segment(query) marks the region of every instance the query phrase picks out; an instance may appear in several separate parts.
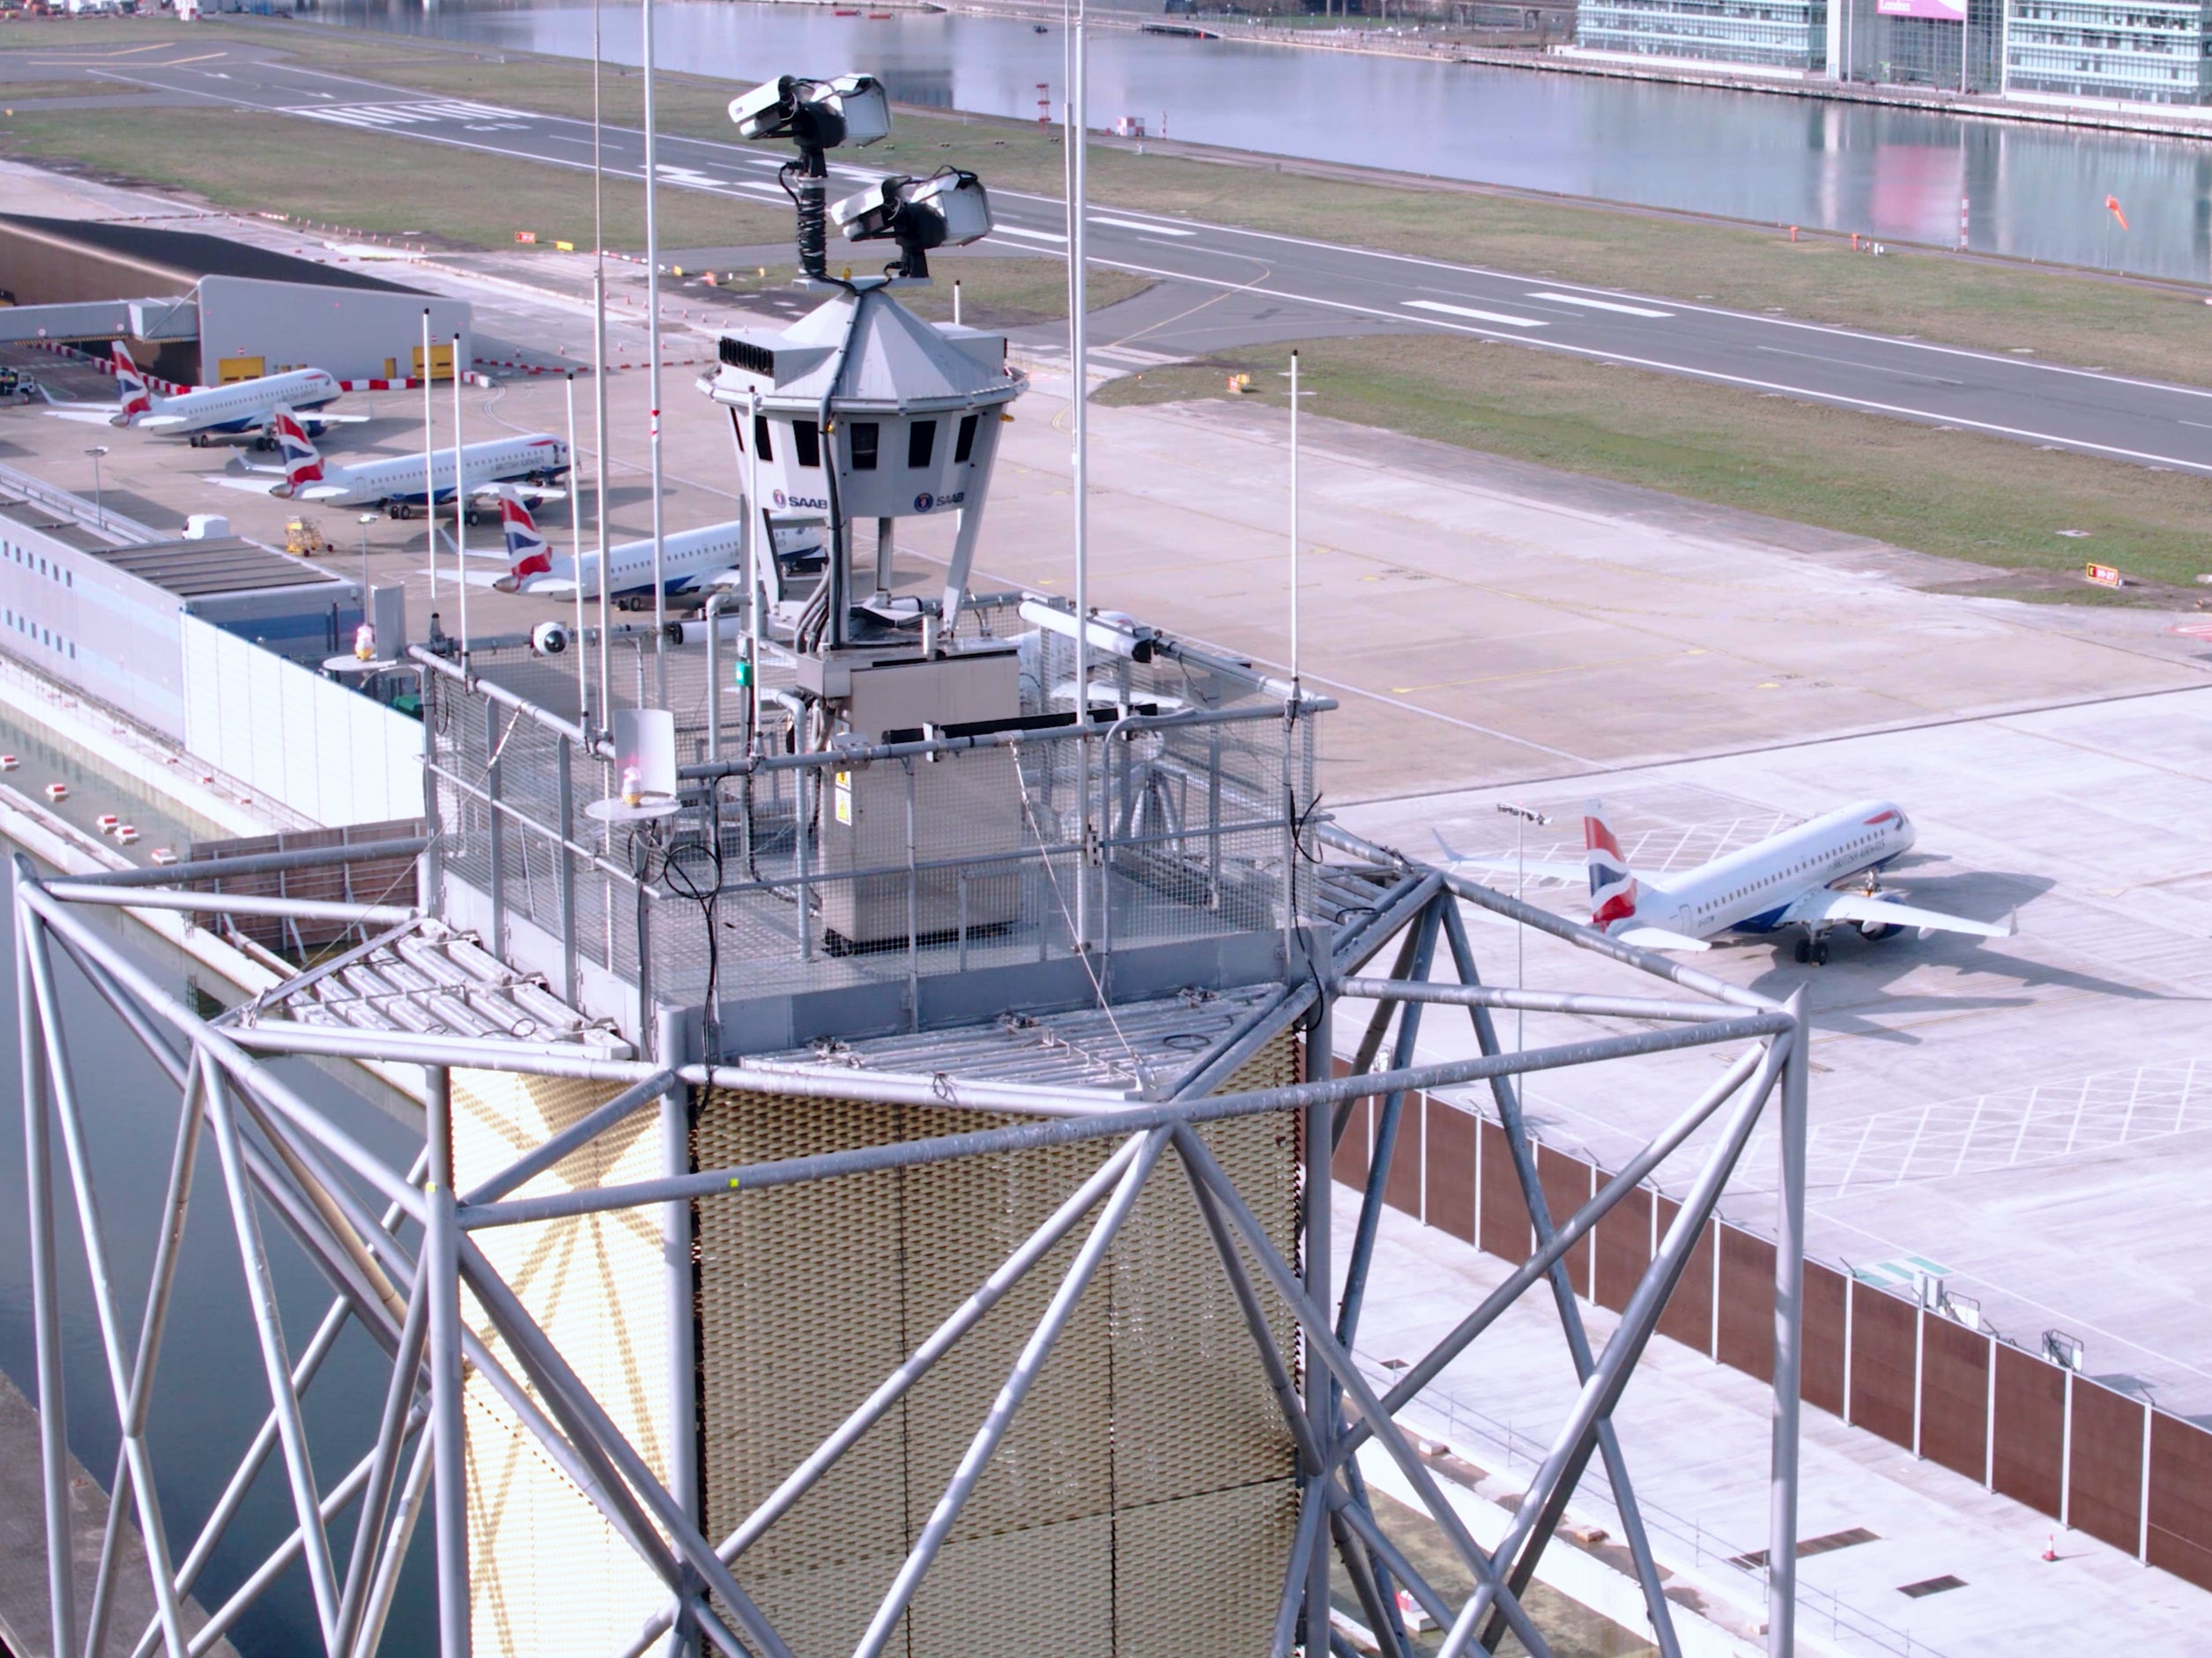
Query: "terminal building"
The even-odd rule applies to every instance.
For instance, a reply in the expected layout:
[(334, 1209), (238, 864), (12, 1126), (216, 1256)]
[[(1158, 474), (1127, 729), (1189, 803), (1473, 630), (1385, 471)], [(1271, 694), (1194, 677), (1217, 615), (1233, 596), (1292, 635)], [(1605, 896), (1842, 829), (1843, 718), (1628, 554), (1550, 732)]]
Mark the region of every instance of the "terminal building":
[(342, 380), (401, 378), (419, 373), (424, 312), (430, 312), (434, 368), (441, 368), (457, 335), (466, 356), (471, 309), (468, 302), (427, 294), (345, 265), (327, 264), (209, 234), (130, 224), (0, 213), (0, 294), (11, 303), (0, 312), (0, 339), (81, 346), (100, 353), (108, 340), (124, 339), (139, 365), (162, 379), (187, 385), (223, 383), (301, 368), (320, 368)]
[(2208, 8), (2199, 0), (2180, 4), (2117, 4), (2100, 0), (1579, 0), (1575, 51), (1585, 54), (1665, 59), (1784, 75), (2030, 98), (2198, 106), (2207, 100)]

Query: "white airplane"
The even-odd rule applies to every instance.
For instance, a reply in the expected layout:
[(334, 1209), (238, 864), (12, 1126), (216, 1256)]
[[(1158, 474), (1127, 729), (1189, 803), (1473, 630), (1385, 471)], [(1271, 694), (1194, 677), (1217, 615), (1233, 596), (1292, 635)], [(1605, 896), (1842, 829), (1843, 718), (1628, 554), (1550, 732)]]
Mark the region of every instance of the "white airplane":
[[(325, 464), (291, 410), (279, 407), (274, 421), (284, 465), (278, 468), (244, 467), (206, 481), (237, 489), (332, 506), (381, 505), (395, 518), (411, 517), (416, 502), (449, 501), (455, 492), (456, 458), (452, 449), (433, 451), (427, 479), (421, 454), (340, 465)], [(472, 498), (491, 494), (496, 486), (526, 480), (549, 487), (567, 472), (570, 460), (565, 442), (551, 435), (540, 433), (466, 445), (461, 451), (461, 487)], [(278, 472), (278, 481), (265, 481)]]
[[(599, 587), (599, 561), (597, 553), (587, 553), (579, 560), (553, 554), (525, 504), (514, 491), (503, 487), (498, 491), (509, 569), (505, 573), (471, 572), (465, 577), (470, 584), (534, 597), (575, 599), (581, 581), (583, 599), (597, 599)], [(718, 586), (741, 588), (746, 524), (742, 518), (663, 537), (662, 582), (670, 595), (694, 593)], [(615, 599), (652, 591), (652, 542), (647, 539), (609, 547), (607, 560), (614, 578), (608, 597)]]
[[(49, 418), (131, 428), (166, 436), (183, 436), (201, 447), (210, 435), (254, 434), (264, 447), (278, 408), (315, 411), (341, 395), (343, 389), (336, 378), (322, 369), (309, 368), (157, 398), (121, 340), (112, 345), (112, 365), (121, 399), (115, 404), (74, 404), (48, 409)], [(342, 421), (361, 421), (367, 416), (309, 415), (302, 424), (315, 428)]]
[(1461, 857), (1437, 836), (1451, 861), (1563, 881), (1588, 878), (1593, 927), (1629, 944), (1661, 949), (1705, 950), (1711, 940), (1726, 934), (1770, 934), (1792, 927), (1803, 929), (1794, 949), (1798, 962), (1826, 963), (1829, 933), (1837, 924), (1855, 925), (1868, 941), (1883, 941), (1912, 926), (1924, 937), (1941, 930), (1992, 938), (2013, 936), (2014, 924), (1987, 924), (1910, 905), (1875, 883), (1879, 873), (1913, 846), (1917, 832), (1900, 807), (1874, 799), (1830, 813), (1663, 881), (1632, 874), (1599, 801), (1592, 800), (1584, 819), (1586, 859), (1584, 866)]

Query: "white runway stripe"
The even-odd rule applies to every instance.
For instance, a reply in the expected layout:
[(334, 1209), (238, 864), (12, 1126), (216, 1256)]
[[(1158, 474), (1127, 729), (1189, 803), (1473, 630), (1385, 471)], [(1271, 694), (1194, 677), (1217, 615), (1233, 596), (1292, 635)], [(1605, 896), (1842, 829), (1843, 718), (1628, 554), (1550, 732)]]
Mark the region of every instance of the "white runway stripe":
[(1401, 302), (1408, 308), (1444, 314), (1488, 323), (1525, 329), (1543, 328), (1549, 325), (1543, 321), (1434, 301), (1416, 300)]
[(1673, 316), (1674, 313), (1661, 309), (1581, 295), (1543, 291), (1528, 293), (1527, 298), (1650, 318), (1665, 318)]

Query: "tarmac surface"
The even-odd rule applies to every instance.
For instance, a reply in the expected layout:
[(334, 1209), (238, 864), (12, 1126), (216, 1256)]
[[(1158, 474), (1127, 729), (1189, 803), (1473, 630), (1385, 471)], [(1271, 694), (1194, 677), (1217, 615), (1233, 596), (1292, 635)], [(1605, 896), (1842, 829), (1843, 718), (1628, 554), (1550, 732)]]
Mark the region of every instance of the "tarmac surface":
[[(1147, 319), (1143, 349), (1187, 353), (1350, 330), (1440, 331), (1687, 375), (1705, 381), (2154, 465), (2212, 474), (2212, 390), (1701, 305), (1117, 209), (1097, 209), (1087, 220), (1088, 256), (1100, 265), (1160, 279), (1185, 296), (1182, 316)], [(590, 123), (442, 97), (275, 61), (276, 48), (180, 40), (174, 46), (26, 53), (15, 73), (137, 89), (156, 99), (263, 110), (572, 168), (588, 165)], [(785, 199), (775, 178), (783, 149), (664, 136), (657, 161), (664, 185), (759, 203)], [(1050, 197), (994, 190), (998, 241), (1035, 254), (1065, 254), (1065, 205)], [(642, 177), (642, 134), (607, 128), (605, 166), (620, 177)], [(831, 166), (832, 190), (866, 184), (882, 175), (841, 161)]]

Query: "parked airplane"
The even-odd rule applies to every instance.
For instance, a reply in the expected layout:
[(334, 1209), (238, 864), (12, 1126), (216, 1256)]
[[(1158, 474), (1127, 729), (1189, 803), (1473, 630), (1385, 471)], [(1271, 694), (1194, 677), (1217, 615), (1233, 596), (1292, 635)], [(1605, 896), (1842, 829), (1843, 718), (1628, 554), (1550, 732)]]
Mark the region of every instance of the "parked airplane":
[(1662, 949), (1707, 949), (1711, 939), (1727, 934), (1769, 934), (1793, 927), (1803, 929), (1795, 945), (1796, 960), (1824, 964), (1829, 955), (1828, 933), (1837, 925), (1855, 925), (1868, 941), (1886, 941), (1907, 927), (1996, 938), (2014, 935), (2012, 922), (1993, 925), (1912, 906), (1877, 885), (1876, 876), (1915, 844), (1916, 830), (1901, 809), (1887, 801), (1867, 801), (1828, 814), (1663, 881), (1632, 874), (1600, 803), (1592, 800), (1583, 818), (1586, 853), (1585, 866), (1462, 858), (1437, 837), (1451, 861), (1561, 880), (1587, 877), (1592, 907), (1592, 926), (1629, 943)]
[[(574, 599), (582, 582), (583, 598), (597, 599), (599, 588), (599, 559), (596, 552), (584, 554), (580, 560), (554, 554), (537, 527), (529, 509), (511, 489), (500, 489), (501, 520), (510, 569), (504, 574), (470, 573), (469, 583), (535, 597)], [(663, 537), (662, 578), (670, 595), (694, 593), (717, 586), (741, 588), (746, 524), (742, 518)], [(647, 539), (609, 547), (607, 561), (614, 578), (608, 597), (618, 599), (652, 591), (652, 542)]]
[[(207, 480), (225, 487), (332, 506), (382, 505), (393, 518), (412, 517), (416, 503), (451, 501), (455, 487), (455, 453), (449, 449), (433, 451), (427, 478), (421, 454), (367, 461), (352, 465), (326, 465), (292, 412), (280, 406), (275, 420), (284, 465), (279, 468), (241, 466), (234, 458), (233, 472)], [(539, 433), (467, 445), (462, 450), (462, 487), (471, 499), (490, 494), (497, 486), (528, 480), (547, 494), (570, 465), (566, 442), (548, 434)], [(265, 481), (278, 472), (278, 481)]]
[[(267, 447), (278, 408), (315, 411), (342, 395), (340, 383), (323, 369), (308, 368), (164, 397), (154, 395), (121, 340), (112, 345), (112, 361), (120, 397), (116, 404), (74, 404), (49, 408), (49, 417), (85, 423), (99, 423), (189, 439), (195, 446), (204, 446), (211, 435), (256, 434), (257, 446)], [(342, 421), (360, 421), (367, 416), (309, 415), (302, 424), (314, 428)], [(57, 401), (48, 392), (48, 404)]]

